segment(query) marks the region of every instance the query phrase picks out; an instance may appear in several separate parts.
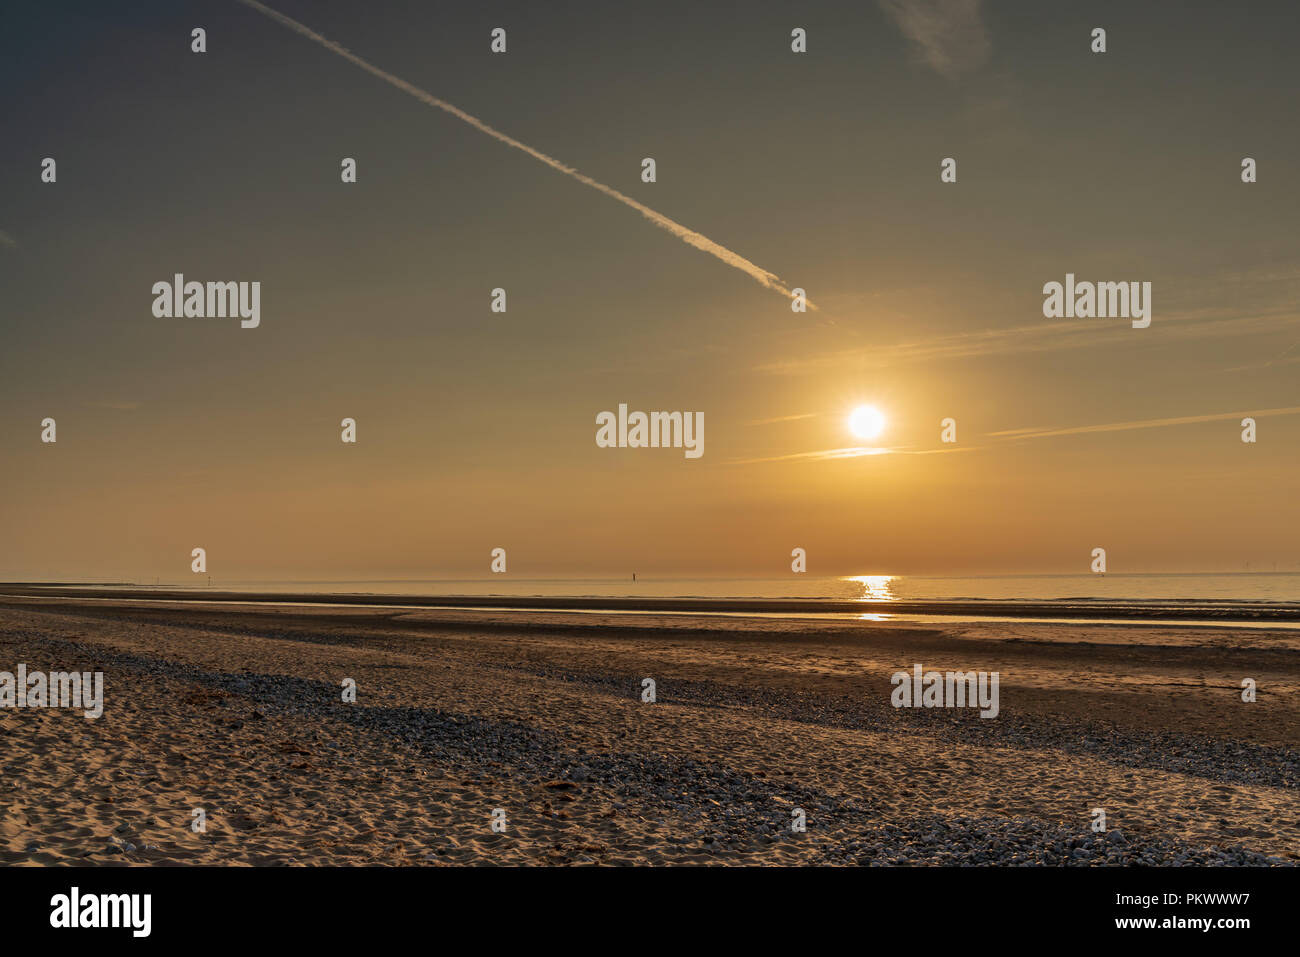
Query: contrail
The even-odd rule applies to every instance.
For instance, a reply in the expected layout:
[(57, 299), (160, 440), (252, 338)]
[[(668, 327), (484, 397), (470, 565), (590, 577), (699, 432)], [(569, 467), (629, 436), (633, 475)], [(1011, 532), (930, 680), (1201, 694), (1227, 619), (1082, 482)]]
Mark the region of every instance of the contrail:
[[(394, 75), (371, 64), (340, 45), (320, 35), (301, 23), (254, 0), (239, 0), (244, 4), (346, 59), (364, 70), (411, 95), (426, 104), (447, 112), (501, 142), (527, 154), (556, 170), (634, 209), (651, 222), (700, 250), (747, 274), (763, 286), (789, 297), (792, 293), (777, 276), (699, 233), (653, 210), (632, 198), (501, 132), (475, 117)], [(808, 307), (815, 310), (816, 306), (808, 301)]]

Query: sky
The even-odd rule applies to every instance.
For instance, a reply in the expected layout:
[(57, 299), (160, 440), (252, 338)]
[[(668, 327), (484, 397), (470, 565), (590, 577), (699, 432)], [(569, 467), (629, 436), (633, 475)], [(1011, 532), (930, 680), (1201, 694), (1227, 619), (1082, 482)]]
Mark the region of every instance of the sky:
[[(187, 3), (52, 3), (0, 10), (0, 580), (190, 580), (191, 549), (205, 547), (213, 581), (487, 577), (492, 548), (506, 548), (510, 577), (789, 575), (792, 548), (806, 548), (810, 575), (1087, 572), (1096, 546), (1118, 572), (1300, 570), (1300, 267), (1296, 234), (1300, 68), (1290, 48), (1300, 16), (1288, 3), (929, 2), (564, 4), (274, 1), (268, 5), (422, 93), (418, 96), (237, 0)], [(703, 412), (705, 451), (597, 447), (596, 415), (619, 407)], [(1151, 282), (1152, 323), (1043, 317), (1043, 285), (1078, 280)], [(154, 316), (154, 282), (186, 279), (261, 282), (261, 322)], [(866, 455), (845, 421), (859, 404), (878, 407), (888, 424)], [(1241, 442), (1241, 417), (1257, 416), (1258, 441)], [(357, 159), (357, 183), (340, 182), (342, 158)], [(431, 98), (478, 119), (499, 137), (427, 101)], [(1242, 157), (1257, 160), (1258, 182), (1241, 182)], [(206, 29), (207, 53), (190, 52), (192, 28)], [(342, 418), (357, 420), (357, 443), (340, 441)], [(1107, 29), (1107, 52), (1091, 53), (1093, 28)], [(714, 256), (659, 219), (717, 245)], [(807, 53), (791, 52), (793, 28), (807, 30)], [(506, 53), (490, 52), (493, 28), (506, 29)], [(957, 442), (940, 442), (942, 419), (956, 420)], [(43, 158), (57, 160), (57, 182), (41, 182)], [(57, 420), (57, 442), (41, 442), (43, 418)], [(945, 157), (957, 160), (957, 182), (940, 182)], [(657, 182), (642, 182), (642, 158), (655, 158)], [(507, 290), (507, 312), (489, 309), (496, 287)], [(816, 307), (791, 311), (794, 286)]]

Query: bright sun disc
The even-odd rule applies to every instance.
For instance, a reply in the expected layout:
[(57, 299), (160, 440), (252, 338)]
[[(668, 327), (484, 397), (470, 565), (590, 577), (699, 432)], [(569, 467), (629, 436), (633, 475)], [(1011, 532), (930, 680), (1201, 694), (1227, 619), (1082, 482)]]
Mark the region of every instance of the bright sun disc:
[(864, 405), (854, 409), (849, 418), (849, 429), (857, 437), (864, 439), (874, 439), (883, 431), (885, 424), (885, 418), (882, 412), (873, 406)]

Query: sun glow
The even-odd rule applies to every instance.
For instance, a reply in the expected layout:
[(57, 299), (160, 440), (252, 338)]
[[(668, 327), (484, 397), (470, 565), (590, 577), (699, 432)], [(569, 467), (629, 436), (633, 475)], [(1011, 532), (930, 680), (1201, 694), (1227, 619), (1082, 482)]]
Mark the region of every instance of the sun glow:
[(874, 406), (864, 405), (855, 408), (850, 415), (848, 422), (850, 431), (857, 437), (863, 439), (874, 439), (882, 433), (886, 424), (885, 415)]

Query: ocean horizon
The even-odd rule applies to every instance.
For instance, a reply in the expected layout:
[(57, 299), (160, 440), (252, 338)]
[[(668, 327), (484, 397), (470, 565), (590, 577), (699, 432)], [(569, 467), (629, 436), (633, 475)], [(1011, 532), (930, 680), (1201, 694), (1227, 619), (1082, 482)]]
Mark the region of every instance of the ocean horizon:
[(664, 599), (785, 599), (805, 601), (928, 602), (969, 601), (1014, 602), (1300, 602), (1300, 572), (1238, 572), (1230, 573), (1022, 574), (971, 576), (930, 576), (890, 575), (751, 577), (619, 577), (359, 579), (339, 580), (204, 579), (202, 584), (180, 580), (89, 581), (29, 582), (24, 586), (54, 585), (101, 589), (154, 588), (191, 592), (230, 591), (281, 594), (453, 597)]

